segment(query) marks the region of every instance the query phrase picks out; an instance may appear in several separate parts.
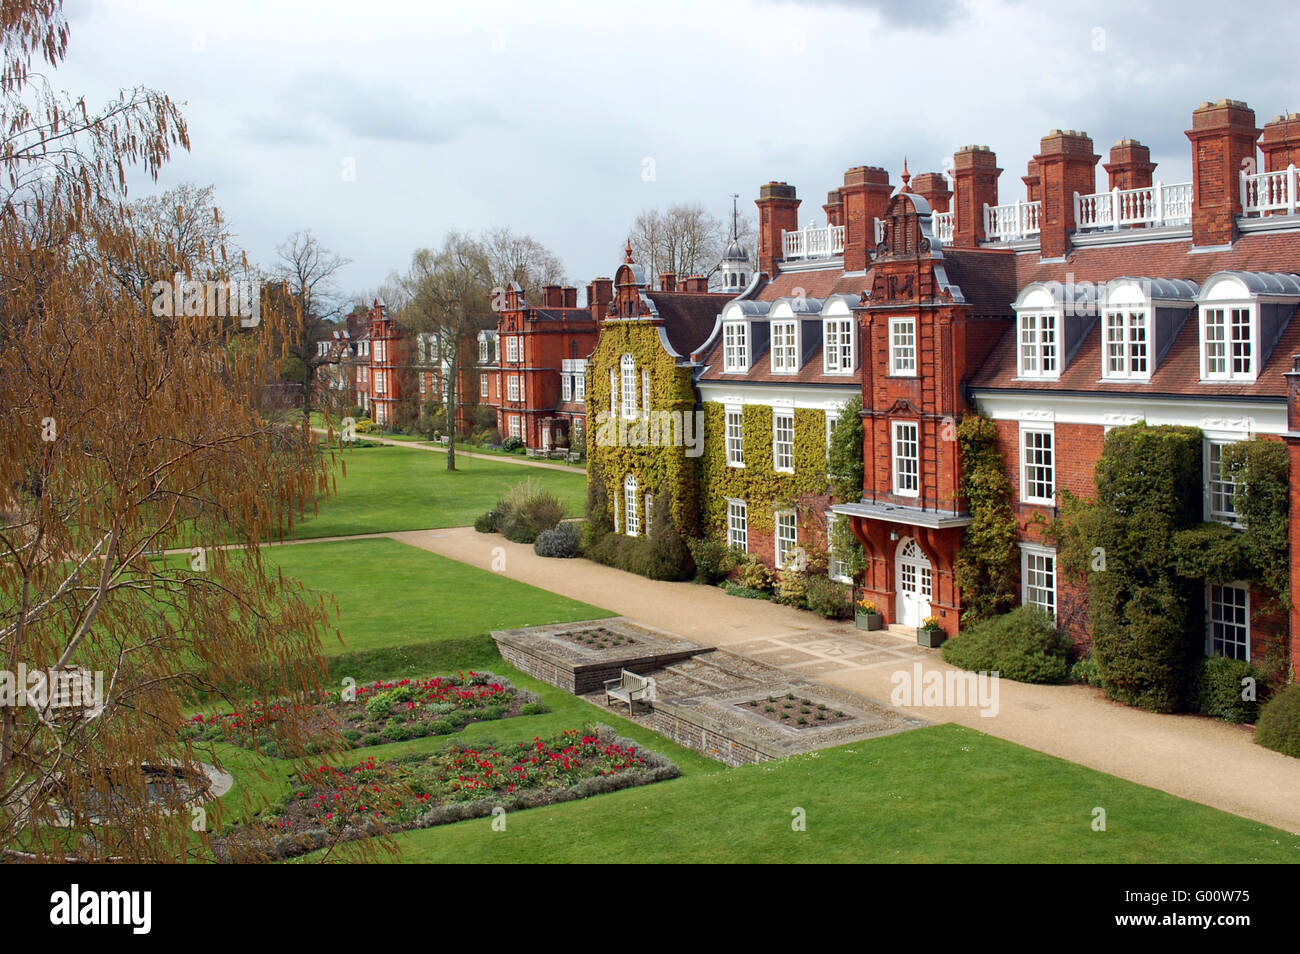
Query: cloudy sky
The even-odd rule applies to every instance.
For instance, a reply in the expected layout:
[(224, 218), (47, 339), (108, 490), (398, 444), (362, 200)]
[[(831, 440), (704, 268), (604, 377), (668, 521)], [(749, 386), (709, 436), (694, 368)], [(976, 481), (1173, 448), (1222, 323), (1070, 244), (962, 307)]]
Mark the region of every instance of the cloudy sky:
[[(188, 181), (211, 185), (251, 258), (268, 264), (286, 234), (307, 227), (349, 260), (339, 290), (363, 294), (406, 265), (414, 248), (437, 245), (447, 230), (504, 225), (535, 236), (560, 254), (575, 285), (614, 271), (630, 223), (641, 209), (699, 200), (722, 217), (738, 192), (751, 215), (759, 185), (775, 178), (793, 183), (804, 200), (800, 220), (823, 223), (822, 202), (850, 165), (884, 165), (896, 180), (906, 154), (911, 172), (941, 170), (957, 146), (987, 143), (999, 156), (1002, 201), (1024, 196), (1020, 177), (1041, 136), (1056, 126), (1090, 132), (1103, 158), (1113, 140), (1130, 136), (1150, 145), (1164, 182), (1190, 179), (1188, 128), (1194, 106), (1224, 96), (1249, 102), (1261, 124), (1278, 113), (1300, 109), (1300, 77), (1293, 48), (1300, 16), (1293, 2), (1276, 3), (958, 0), (874, 0), (796, 3), (773, 0), (660, 0), (631, 4), (551, 0), (546, 3), (241, 0), (65, 0), (71, 31), (68, 63), (54, 75), (59, 86), (100, 102), (123, 86), (148, 85), (185, 103), (193, 150), (174, 159), (157, 187)], [(133, 196), (156, 188), (138, 180)]]

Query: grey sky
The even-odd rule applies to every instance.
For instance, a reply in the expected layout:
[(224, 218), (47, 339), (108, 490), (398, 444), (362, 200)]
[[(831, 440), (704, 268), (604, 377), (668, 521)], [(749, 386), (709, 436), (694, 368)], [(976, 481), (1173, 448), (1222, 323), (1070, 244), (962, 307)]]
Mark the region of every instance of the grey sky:
[(1190, 146), (1183, 133), (1198, 102), (1227, 96), (1248, 101), (1261, 124), (1282, 111), (1300, 109), (1300, 83), (1292, 44), (1300, 19), (1293, 3), (1153, 2), (998, 2), (994, 0), (823, 0), (805, 3), (735, 0), (625, 4), (555, 0), (543, 3), (259, 2), (255, 0), (68, 0), (71, 56), (55, 82), (97, 102), (124, 86), (146, 84), (186, 102), (193, 148), (170, 164), (160, 184), (211, 183), (251, 258), (269, 263), (275, 245), (294, 229), (311, 228), (331, 248), (351, 259), (341, 290), (363, 292), (406, 265), (414, 248), (437, 244), (448, 229), (505, 225), (534, 235), (559, 253), (575, 285), (614, 271), (630, 223), (643, 208), (699, 199), (721, 218), (737, 191), (751, 214), (759, 185), (774, 178), (795, 184), (803, 201), (800, 221), (823, 221), (822, 202), (850, 165), (883, 165), (896, 181), (906, 154), (912, 173), (935, 170), (963, 143), (988, 144), (999, 157), (1003, 202), (1024, 194), (1020, 178), (1042, 135), (1055, 127), (1087, 130), (1104, 158), (1112, 141), (1130, 135), (1150, 145), (1164, 182), (1190, 178)]

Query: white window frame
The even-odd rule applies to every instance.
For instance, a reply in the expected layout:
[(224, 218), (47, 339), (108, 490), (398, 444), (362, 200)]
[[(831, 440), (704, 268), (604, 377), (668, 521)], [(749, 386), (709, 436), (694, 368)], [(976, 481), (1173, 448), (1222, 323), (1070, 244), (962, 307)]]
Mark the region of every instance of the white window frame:
[(572, 401), (572, 375), (565, 373), (561, 373), (562, 393), (562, 401), (567, 402)]
[[(891, 436), (891, 475), (894, 495), (907, 497), (920, 497), (920, 446), (919, 421), (893, 421), (890, 428)], [(900, 456), (900, 446), (911, 445), (915, 452), (910, 456)], [(911, 463), (910, 467), (902, 467), (907, 462)]]
[(850, 316), (823, 319), (823, 369), (825, 374), (852, 374), (856, 365), (854, 322)]
[(748, 553), (747, 502), (743, 500), (727, 498), (727, 537), (728, 545), (738, 547)]
[(1060, 372), (1060, 338), (1061, 314), (1057, 311), (1038, 309), (1029, 309), (1017, 314), (1017, 376), (1024, 378), (1058, 379)]
[(652, 408), (652, 397), (650, 371), (646, 368), (642, 368), (641, 373), (642, 402), (641, 405), (642, 410), (649, 412)]
[[(1225, 300), (1208, 302), (1199, 306), (1201, 367), (1202, 380), (1254, 382), (1257, 378), (1260, 352), (1258, 313), (1255, 301)], [(1242, 342), (1234, 337), (1235, 330), (1245, 327), (1248, 337), (1244, 342), (1248, 353), (1249, 369), (1239, 370), (1234, 366), (1240, 359), (1232, 352)], [(1211, 323), (1210, 316), (1211, 312), (1220, 314), (1222, 320), (1213, 322), (1221, 327), (1221, 337), (1217, 335), (1211, 340)], [(1218, 345), (1222, 352), (1215, 360), (1211, 356), (1212, 345)], [(1223, 368), (1211, 368), (1212, 361), (1221, 360)], [(1243, 313), (1245, 318), (1244, 323), (1239, 320)]]
[[(1152, 345), (1150, 309), (1140, 306), (1121, 306), (1104, 309), (1102, 316), (1102, 377), (1106, 380), (1149, 380), (1152, 366)], [(1112, 365), (1117, 357), (1121, 366), (1117, 371)], [(1141, 368), (1132, 368), (1140, 360)], [(1113, 324), (1118, 317), (1118, 325)]]
[(489, 381), (487, 375), (480, 377), (480, 398), (486, 398), (489, 396)]
[(888, 324), (889, 346), (889, 372), (890, 376), (915, 377), (919, 374), (919, 332), (917, 318), (910, 316), (890, 318)]
[(1057, 553), (1056, 549), (1035, 544), (1021, 543), (1021, 603), (1026, 606), (1036, 606), (1047, 611), (1055, 619), (1058, 605), (1058, 585), (1059, 579)]
[(519, 340), (515, 337), (511, 336), (506, 339), (507, 362), (518, 362), (519, 358)]
[(509, 375), (507, 379), (507, 390), (508, 400), (514, 402), (518, 402), (522, 400), (522, 390), (519, 375)]
[(522, 423), (520, 415), (507, 415), (508, 432), (508, 436), (518, 437), (522, 439), (523, 435), (522, 430)]
[(837, 410), (829, 410), (825, 412), (825, 435), (826, 449), (829, 465), (829, 456), (834, 429), (837, 425), (842, 412)]
[[(1019, 447), (1020, 495), (1021, 503), (1055, 506), (1055, 451), (1054, 426), (1030, 426), (1022, 425), (1020, 429)], [(1031, 485), (1042, 485), (1039, 473), (1031, 479), (1031, 468), (1038, 470), (1046, 469), (1049, 475), (1049, 482), (1052, 492), (1050, 496), (1033, 495), (1029, 492)], [(1030, 451), (1040, 455), (1045, 450), (1050, 457), (1045, 465), (1041, 459), (1030, 461)], [(1040, 440), (1044, 435), (1047, 439), (1045, 444)]]
[(794, 374), (799, 370), (800, 342), (800, 322), (796, 319), (779, 319), (770, 322), (771, 345), (771, 372), (781, 374)]
[[(1205, 650), (1207, 656), (1224, 655), (1231, 658), (1249, 661), (1251, 644), (1251, 602), (1249, 585), (1242, 582), (1220, 585), (1206, 583), (1206, 639)], [(1241, 610), (1244, 618), (1240, 620), (1227, 618), (1223, 610), (1226, 604), (1215, 598), (1224, 596), (1231, 592), (1233, 599), (1231, 610), (1235, 616), (1237, 610)], [(1216, 651), (1216, 641), (1225, 647), (1241, 645), (1242, 656)], [(1238, 634), (1228, 632), (1228, 628), (1238, 630), (1242, 639), (1225, 639), (1216, 637)], [(1215, 627), (1224, 627), (1217, 633)]]
[[(773, 410), (773, 467), (776, 472), (794, 474), (794, 453), (795, 419), (793, 410)], [(781, 440), (783, 431), (788, 431), (788, 440)]]
[(726, 462), (729, 467), (744, 468), (743, 446), (744, 434), (742, 407), (736, 406), (729, 406), (724, 409), (724, 437), (726, 453)]
[(623, 419), (634, 419), (637, 415), (637, 390), (638, 384), (634, 356), (627, 352), (620, 360), (620, 386), (619, 403)]
[(724, 363), (724, 373), (743, 373), (749, 371), (749, 323), (744, 321), (733, 321), (723, 323)]
[[(1221, 463), (1214, 459), (1221, 454), (1221, 449), (1246, 438), (1245, 436), (1233, 439), (1214, 437), (1206, 435), (1203, 452), (1205, 501), (1204, 506), (1204, 519), (1239, 527), (1244, 525), (1240, 515), (1236, 510), (1233, 500), (1235, 483), (1231, 478), (1223, 479), (1221, 469)], [(1219, 509), (1215, 504), (1226, 493), (1232, 509)]]
[(634, 474), (629, 474), (625, 477), (623, 490), (625, 517), (625, 534), (634, 537), (639, 535), (640, 521), (637, 510), (638, 494), (638, 486)]
[(835, 528), (838, 521), (846, 518), (841, 514), (837, 514), (832, 511), (827, 511), (825, 515), (827, 523), (827, 549), (828, 561), (827, 572), (830, 579), (837, 582), (846, 583), (852, 583), (852, 577), (847, 571), (847, 563), (839, 558), (834, 547)]
[[(774, 551), (775, 563), (777, 570), (784, 568), (789, 551), (798, 547), (798, 531), (797, 512), (793, 510), (782, 510), (773, 512)], [(783, 534), (783, 524), (789, 521), (790, 535), (787, 539)]]
[(482, 365), (488, 363), (488, 341), (482, 338), (479, 342), (479, 360)]
[(585, 403), (585, 392), (586, 372), (584, 370), (573, 375), (573, 388), (574, 394), (573, 401), (580, 403)]

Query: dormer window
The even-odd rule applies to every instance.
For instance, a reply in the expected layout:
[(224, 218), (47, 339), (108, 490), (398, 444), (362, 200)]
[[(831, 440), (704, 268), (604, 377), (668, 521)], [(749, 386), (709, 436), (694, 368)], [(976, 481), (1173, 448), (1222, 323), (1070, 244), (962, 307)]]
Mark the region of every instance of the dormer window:
[(1059, 378), (1058, 347), (1058, 315), (1053, 312), (1025, 312), (1018, 316), (1019, 332), (1018, 377)]
[(823, 353), (825, 374), (851, 374), (855, 365), (854, 356), (853, 323), (852, 318), (836, 318), (823, 320), (823, 334), (824, 346)]
[(748, 358), (749, 353), (748, 342), (748, 324), (744, 322), (730, 322), (723, 325), (724, 349), (724, 372), (747, 372), (749, 367)]
[(1201, 306), (1202, 332), (1203, 378), (1210, 380), (1241, 380), (1252, 381), (1256, 378), (1255, 340), (1253, 309), (1248, 305), (1219, 307)]
[(792, 373), (798, 371), (798, 321), (772, 321), (771, 326), (772, 345), (771, 350), (771, 370), (776, 373)]
[(1120, 308), (1105, 310), (1103, 325), (1103, 379), (1150, 379), (1149, 332), (1149, 312), (1145, 309)]

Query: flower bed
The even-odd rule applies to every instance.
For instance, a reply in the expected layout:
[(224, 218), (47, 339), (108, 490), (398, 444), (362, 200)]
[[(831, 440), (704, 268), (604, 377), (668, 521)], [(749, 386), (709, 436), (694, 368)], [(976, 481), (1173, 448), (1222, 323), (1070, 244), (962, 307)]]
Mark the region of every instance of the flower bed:
[(296, 779), (293, 790), (255, 822), (213, 841), (219, 860), (253, 860), (257, 857), (288, 858), (329, 844), (389, 832), (420, 828), (489, 815), (498, 807), (508, 811), (560, 802), (677, 777), (677, 766), (657, 754), (640, 748), (604, 725), (501, 746), (486, 742), (473, 747), (453, 745), (440, 752), (378, 762), (372, 757), (351, 766), (322, 766), (309, 776)]
[(603, 649), (611, 647), (635, 646), (638, 641), (634, 638), (626, 634), (612, 631), (603, 627), (558, 634), (560, 638), (586, 647)]
[[(273, 756), (290, 755), (296, 750), (295, 739), (310, 738), (324, 732), (337, 733), (349, 747), (356, 748), (456, 732), (467, 724), (549, 711), (535, 694), (515, 688), (506, 680), (481, 671), (446, 676), (375, 683), (355, 688), (353, 698), (345, 700), (343, 690), (330, 691), (318, 705), (295, 705), (277, 702), (264, 707), (255, 701), (242, 711), (192, 716), (183, 733), (186, 738), (228, 742)], [(312, 752), (312, 743), (303, 748)]]
[(854, 717), (841, 710), (832, 709), (823, 703), (789, 693), (782, 696), (768, 696), (762, 699), (751, 699), (736, 705), (741, 709), (793, 728), (799, 729), (830, 725), (850, 720)]

